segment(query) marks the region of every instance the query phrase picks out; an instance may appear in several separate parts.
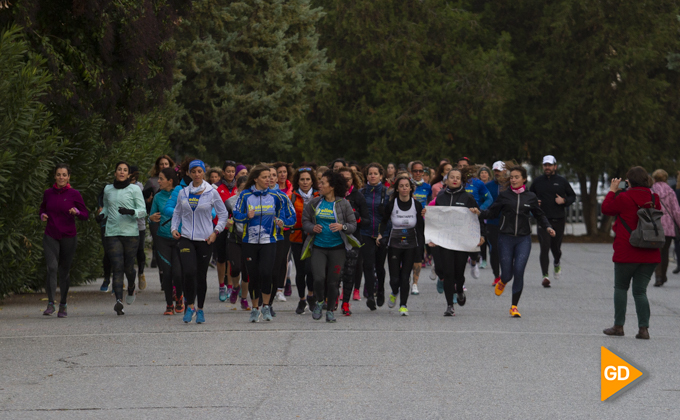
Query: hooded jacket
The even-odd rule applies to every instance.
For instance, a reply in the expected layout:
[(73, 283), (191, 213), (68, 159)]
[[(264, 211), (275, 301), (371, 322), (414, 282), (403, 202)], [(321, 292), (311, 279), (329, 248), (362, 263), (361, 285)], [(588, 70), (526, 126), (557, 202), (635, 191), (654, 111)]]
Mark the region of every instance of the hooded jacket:
[[(189, 202), (191, 185), (184, 188), (178, 193), (177, 204), (173, 213), (171, 231), (178, 230), (180, 223), (183, 225), (181, 236), (193, 241), (205, 241), (215, 230), (218, 234), (223, 231), (228, 219), (228, 214), (225, 206), (218, 192), (208, 182), (202, 181), (205, 188), (199, 196), (197, 206), (193, 211)], [(219, 221), (215, 227), (212, 221), (213, 217), (212, 214), (213, 208), (219, 217)]]
[[(281, 219), (284, 223), (284, 227), (292, 227), (295, 223), (295, 212), (290, 213), (289, 200), (284, 200), (281, 194), (274, 192), (268, 188), (263, 190), (258, 190), (254, 185), (249, 189), (242, 191), (236, 204), (233, 211), (233, 218), (235, 222), (239, 222), (244, 224), (243, 238), (243, 243), (252, 244), (264, 244), (273, 243), (283, 239), (281, 232), (276, 227), (276, 219)], [(251, 219), (248, 218), (248, 213), (250, 209), (255, 210), (255, 216)]]

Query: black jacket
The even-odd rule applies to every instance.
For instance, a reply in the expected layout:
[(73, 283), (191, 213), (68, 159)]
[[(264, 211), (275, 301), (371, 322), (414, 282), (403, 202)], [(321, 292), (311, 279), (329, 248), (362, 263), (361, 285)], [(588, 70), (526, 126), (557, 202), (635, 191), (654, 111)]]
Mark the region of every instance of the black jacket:
[(515, 236), (525, 236), (531, 234), (530, 216), (533, 215), (537, 220), (539, 225), (545, 228), (552, 228), (542, 209), (538, 206), (538, 200), (537, 195), (529, 191), (518, 194), (509, 189), (501, 192), (496, 200), (489, 209), (482, 211), (480, 217), (483, 219), (492, 219), (500, 216), (500, 233)]
[[(448, 187), (444, 186), (438, 194), (435, 200), (435, 206), (451, 206), (471, 208), (477, 208), (479, 207), (473, 195), (465, 191), (464, 187), (459, 191), (455, 192), (451, 192)], [(485, 236), (485, 225), (482, 218), (480, 216), (480, 236)]]
[[(555, 175), (548, 177), (545, 175), (541, 175), (534, 180), (529, 190), (534, 193), (541, 202), (540, 206), (548, 219), (561, 219), (565, 218), (565, 208), (569, 206), (575, 202), (576, 196), (571, 186), (565, 178), (559, 175)], [(560, 205), (555, 202), (557, 195), (565, 199), (565, 203)]]
[(359, 239), (359, 230), (368, 228), (371, 222), (368, 209), (368, 206), (365, 198), (358, 188), (355, 187), (350, 194), (345, 197), (345, 198), (351, 205), (353, 209), (357, 223), (357, 233), (354, 235)]

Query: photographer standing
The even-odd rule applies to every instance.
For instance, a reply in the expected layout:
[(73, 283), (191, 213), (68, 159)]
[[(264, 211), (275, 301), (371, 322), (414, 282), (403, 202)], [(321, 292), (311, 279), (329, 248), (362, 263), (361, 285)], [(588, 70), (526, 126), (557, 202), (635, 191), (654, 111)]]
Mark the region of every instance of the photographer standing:
[(559, 278), (561, 271), (561, 246), (565, 228), (565, 208), (574, 203), (576, 196), (571, 186), (565, 178), (556, 174), (557, 164), (555, 157), (547, 154), (543, 159), (543, 166), (544, 174), (536, 178), (530, 187), (530, 191), (536, 194), (539, 200), (539, 205), (545, 214), (556, 233), (554, 237), (549, 236), (545, 228), (538, 226), (537, 231), (540, 244), (540, 263), (543, 275), (542, 286), (550, 288), (549, 271), (549, 251), (553, 254), (555, 278)]

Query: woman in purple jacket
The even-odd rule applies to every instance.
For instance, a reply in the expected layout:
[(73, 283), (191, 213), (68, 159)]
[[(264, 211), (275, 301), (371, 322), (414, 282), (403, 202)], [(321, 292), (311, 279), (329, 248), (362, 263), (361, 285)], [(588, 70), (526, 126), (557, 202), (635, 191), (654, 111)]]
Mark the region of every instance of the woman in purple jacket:
[(76, 235), (75, 216), (82, 220), (87, 220), (89, 215), (81, 194), (70, 186), (70, 167), (65, 164), (58, 164), (55, 170), (55, 183), (52, 187), (45, 191), (39, 213), (42, 221), (47, 223), (43, 240), (43, 245), (47, 268), (47, 282), (46, 289), (48, 297), (48, 305), (43, 315), (50, 316), (55, 312), (54, 299), (58, 278), (61, 297), (58, 314), (59, 319), (67, 316), (67, 298), (70, 282), (70, 269), (75, 254), (77, 239)]
[(667, 183), (668, 174), (664, 169), (659, 169), (653, 172), (652, 176), (654, 180), (651, 190), (659, 196), (662, 206), (661, 208), (664, 214), (661, 219), (662, 226), (665, 234), (665, 243), (661, 251), (661, 264), (657, 265), (655, 272), (655, 276), (656, 280), (654, 284), (655, 287), (661, 287), (667, 280), (667, 270), (669, 262), (669, 252), (670, 246), (676, 235), (676, 226), (680, 226), (680, 206), (674, 191)]

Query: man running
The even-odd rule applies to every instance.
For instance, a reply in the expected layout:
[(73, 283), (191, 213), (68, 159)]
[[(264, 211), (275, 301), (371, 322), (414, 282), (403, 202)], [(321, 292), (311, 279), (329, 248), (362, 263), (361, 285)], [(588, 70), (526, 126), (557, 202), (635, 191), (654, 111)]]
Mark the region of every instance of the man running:
[(565, 226), (565, 208), (575, 202), (575, 194), (571, 186), (565, 178), (556, 174), (557, 164), (555, 157), (547, 154), (543, 159), (543, 166), (544, 174), (536, 178), (530, 187), (530, 191), (536, 194), (539, 200), (539, 204), (556, 233), (554, 237), (549, 236), (545, 229), (539, 226), (537, 231), (540, 244), (540, 263), (543, 275), (542, 285), (546, 288), (550, 287), (549, 272), (549, 251), (552, 251), (554, 262), (554, 270), (555, 278), (559, 278), (561, 271), (560, 261), (561, 257), (561, 247)]

